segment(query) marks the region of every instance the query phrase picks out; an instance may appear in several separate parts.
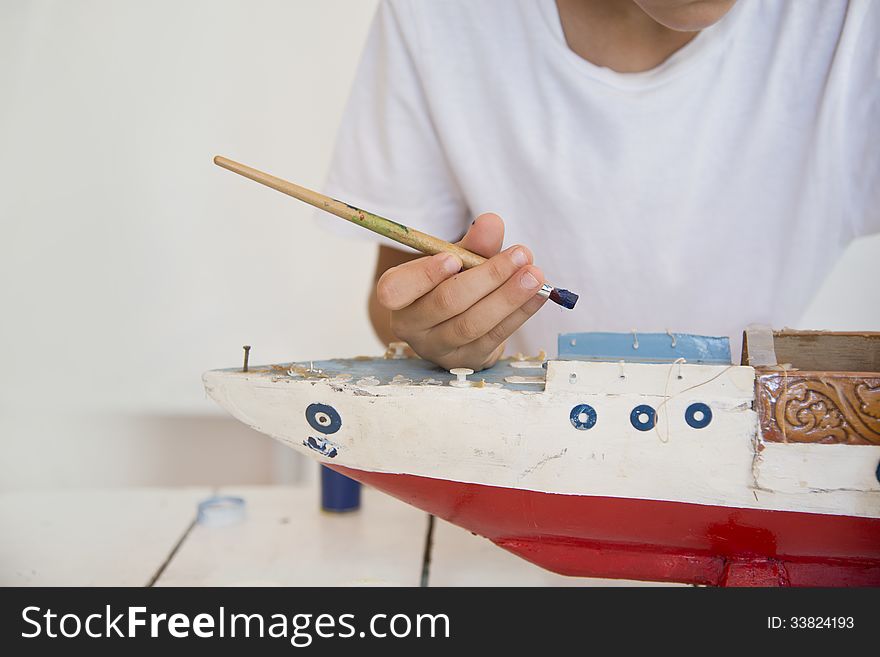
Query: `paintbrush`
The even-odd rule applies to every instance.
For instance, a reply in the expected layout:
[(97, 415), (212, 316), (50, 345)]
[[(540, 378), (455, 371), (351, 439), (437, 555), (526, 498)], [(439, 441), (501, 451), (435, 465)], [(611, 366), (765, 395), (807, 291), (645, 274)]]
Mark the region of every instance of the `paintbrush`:
[[(425, 254), (431, 255), (442, 252), (454, 254), (462, 263), (463, 269), (473, 268), (485, 262), (486, 258), (451, 243), (399, 223), (358, 208), (221, 156), (216, 156), (213, 162), (219, 166), (302, 201)], [(551, 300), (567, 309), (573, 309), (578, 299), (578, 294), (545, 283), (537, 294)]]

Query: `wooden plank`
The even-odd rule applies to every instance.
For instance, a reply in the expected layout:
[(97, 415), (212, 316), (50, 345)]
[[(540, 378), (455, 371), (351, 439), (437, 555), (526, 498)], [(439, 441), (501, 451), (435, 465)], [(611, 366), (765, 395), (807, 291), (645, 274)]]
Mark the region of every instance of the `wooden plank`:
[[(880, 445), (816, 444), (790, 443), (765, 443), (756, 456), (754, 467), (756, 483), (760, 490), (807, 494), (813, 494), (817, 492), (842, 491), (849, 492), (852, 499), (850, 505), (851, 513), (868, 513), (880, 503), (880, 483), (877, 472), (880, 461)], [(858, 493), (874, 492), (874, 500), (869, 496)]]
[(207, 488), (174, 489), (36, 490), (20, 490), (0, 494), (0, 525), (3, 535), (0, 545), (0, 586), (145, 586), (152, 578), (195, 518), (198, 501), (210, 495)]
[(778, 363), (775, 351), (775, 341), (773, 331), (768, 325), (752, 324), (747, 327), (743, 333), (742, 344), (741, 365), (755, 367), (775, 367)]
[(157, 582), (158, 586), (266, 585), (295, 586), (391, 585), (415, 586), (419, 584), (427, 521), (425, 514), (395, 499), (370, 489), (364, 489), (361, 510), (352, 513), (336, 514), (320, 512), (318, 486), (296, 487), (249, 487), (224, 489), (220, 494), (244, 497), (246, 504), (246, 519), (239, 524), (223, 527), (196, 525)]
[(812, 331), (794, 331), (787, 330), (774, 332), (774, 346), (778, 363), (790, 363), (793, 367), (803, 370), (845, 371), (860, 372), (880, 372), (880, 332), (865, 332), (859, 333)]
[(593, 578), (579, 578), (563, 576), (547, 571), (496, 546), (488, 540), (437, 518), (435, 522), (428, 581), (430, 586), (682, 586), (683, 585)]

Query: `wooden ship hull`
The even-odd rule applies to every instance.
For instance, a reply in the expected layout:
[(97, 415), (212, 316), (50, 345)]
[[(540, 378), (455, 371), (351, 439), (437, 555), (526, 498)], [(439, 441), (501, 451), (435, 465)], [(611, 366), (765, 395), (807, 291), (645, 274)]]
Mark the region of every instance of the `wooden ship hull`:
[(880, 374), (824, 369), (805, 371), (775, 357), (772, 348), (779, 335), (755, 331), (746, 337), (743, 365), (732, 365), (718, 340), (678, 334), (633, 336), (581, 334), (560, 335), (559, 359), (507, 359), (463, 382), (421, 359), (391, 356), (207, 372), (204, 379), (209, 394), (238, 419), (344, 474), (475, 533), (536, 564), (560, 574), (720, 585), (880, 585)]

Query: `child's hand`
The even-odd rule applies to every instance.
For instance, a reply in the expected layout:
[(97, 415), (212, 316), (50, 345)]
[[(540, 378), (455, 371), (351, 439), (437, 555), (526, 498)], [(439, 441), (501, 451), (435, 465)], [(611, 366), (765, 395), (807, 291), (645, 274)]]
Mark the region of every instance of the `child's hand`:
[(524, 246), (513, 246), (499, 253), (503, 241), (504, 225), (499, 216), (485, 213), (478, 218), (458, 245), (490, 259), (485, 263), (460, 273), (461, 261), (451, 254), (439, 254), (419, 258), (388, 270), (378, 280), (376, 292), (379, 303), (391, 312), (391, 329), (397, 337), (407, 342), (418, 355), (445, 368), (467, 367), (477, 370), (492, 366), (503, 353), (505, 340), (512, 334), (543, 305), (546, 299), (536, 295), (544, 281), (543, 273), (532, 264), (532, 253)]

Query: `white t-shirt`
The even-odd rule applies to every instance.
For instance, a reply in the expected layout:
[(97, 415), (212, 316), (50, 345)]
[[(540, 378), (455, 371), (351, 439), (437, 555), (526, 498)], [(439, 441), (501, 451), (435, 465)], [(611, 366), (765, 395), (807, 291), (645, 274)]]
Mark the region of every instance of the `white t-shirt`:
[[(528, 244), (550, 283), (581, 294), (574, 312), (549, 303), (510, 340), (508, 352), (555, 351), (557, 332), (599, 330), (675, 331), (731, 336), (735, 353), (745, 324), (757, 321), (779, 327), (795, 323), (845, 246), (856, 236), (880, 231), (880, 1), (740, 0), (720, 22), (704, 31), (657, 68), (642, 73), (620, 73), (588, 63), (567, 47), (554, 0), (383, 0), (374, 21), (341, 126), (326, 191), (334, 197), (451, 241), (458, 240), (476, 215), (493, 210), (506, 220), (506, 244)], [(351, 234), (369, 234), (351, 226)]]

